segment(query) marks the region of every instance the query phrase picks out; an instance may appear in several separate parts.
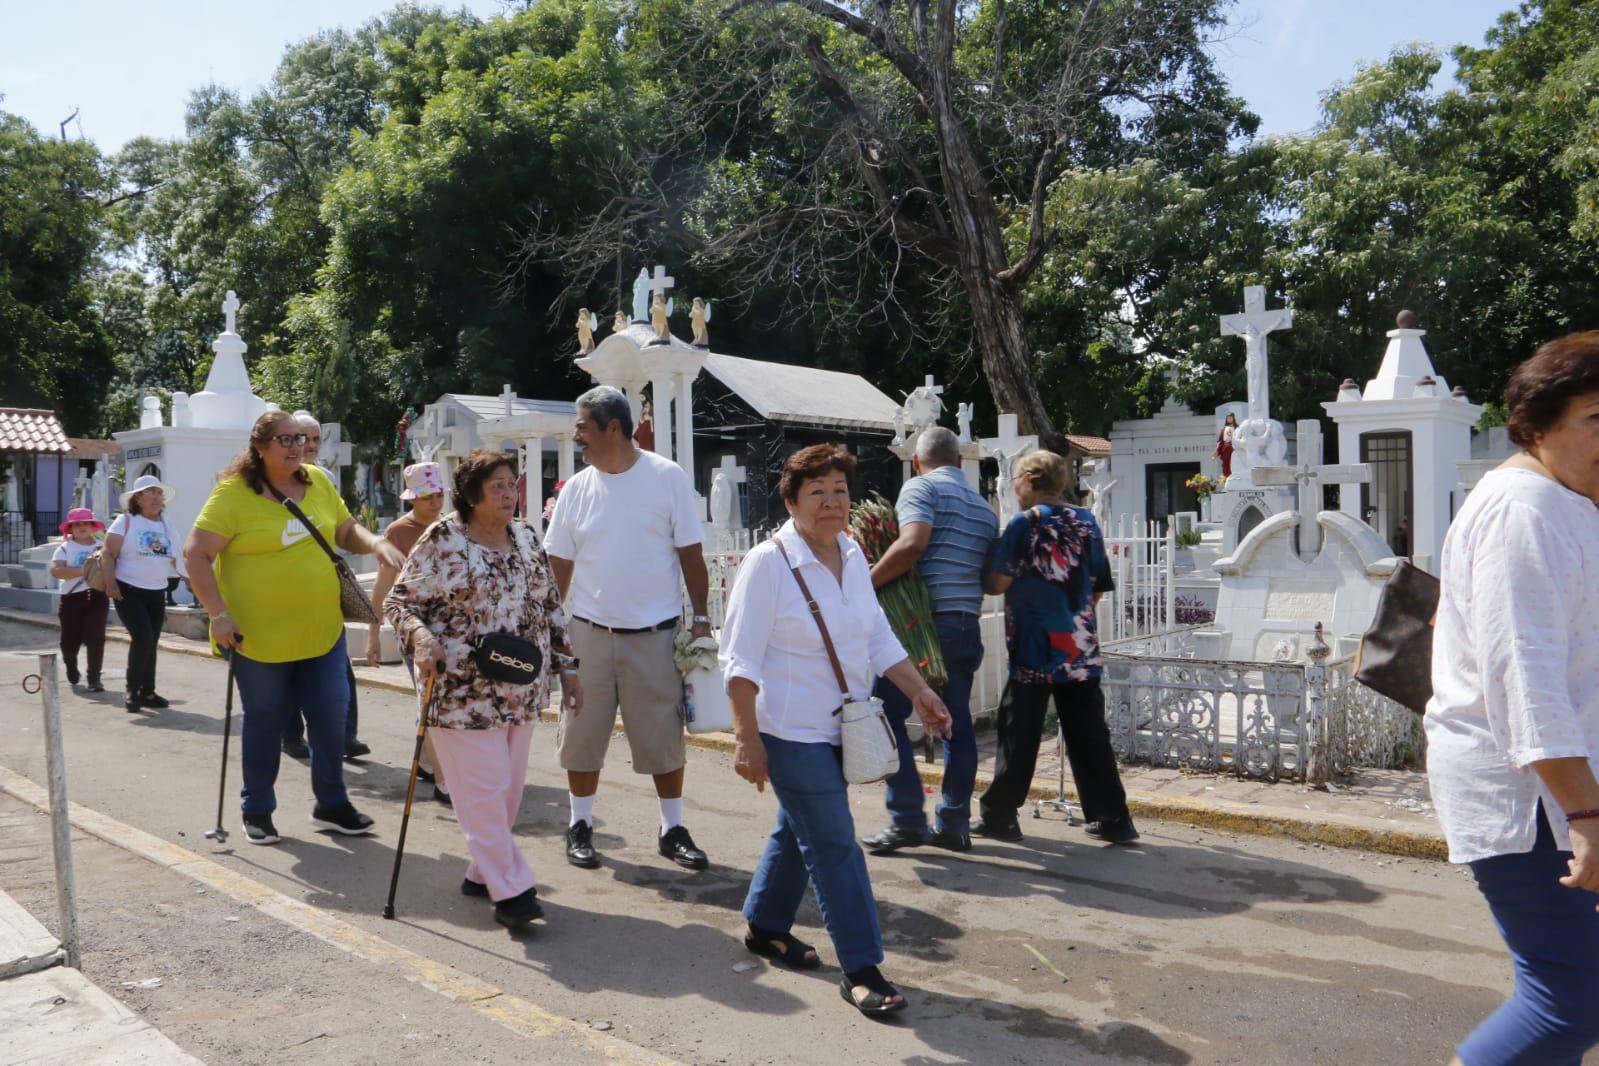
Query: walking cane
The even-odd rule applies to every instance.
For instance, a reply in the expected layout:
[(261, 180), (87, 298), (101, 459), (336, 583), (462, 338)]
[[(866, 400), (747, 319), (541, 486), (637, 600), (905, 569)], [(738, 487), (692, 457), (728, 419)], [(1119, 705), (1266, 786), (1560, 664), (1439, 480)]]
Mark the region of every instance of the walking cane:
[[(225, 785), (232, 717), (234, 688), (234, 657), (232, 648), (226, 648), (221, 651), (228, 664), (227, 677), (227, 691), (225, 701), (225, 719), (217, 811), (215, 828), (205, 833), (204, 837), (225, 844), (229, 834), (222, 824), (225, 799)], [(236, 640), (240, 645), (243, 641), (243, 634), (238, 634)]]
[(394, 903), (402, 858), (420, 765), (420, 760), (426, 729), (426, 714), (431, 702), (436, 673), (426, 679), (418, 721), (415, 745), (406, 795), (405, 807), (396, 849), (387, 900), (382, 913), (384, 919), (392, 920), (395, 916)]

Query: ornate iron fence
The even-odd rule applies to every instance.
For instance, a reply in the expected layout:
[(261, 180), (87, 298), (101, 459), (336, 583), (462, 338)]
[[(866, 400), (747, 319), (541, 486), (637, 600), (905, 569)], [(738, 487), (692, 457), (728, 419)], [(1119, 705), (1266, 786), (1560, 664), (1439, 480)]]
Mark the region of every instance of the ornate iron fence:
[(1309, 754), (1304, 712), (1306, 681), (1304, 666), (1292, 664), (1217, 661), (1111, 652), (1104, 656), (1104, 683), (1112, 745), (1120, 761), (1184, 767), (1268, 780), (1303, 778)]
[(1426, 745), (1421, 716), (1355, 680), (1353, 658), (1347, 658), (1326, 666), (1330, 758), (1334, 772), (1344, 773), (1360, 767), (1419, 769), (1424, 765)]

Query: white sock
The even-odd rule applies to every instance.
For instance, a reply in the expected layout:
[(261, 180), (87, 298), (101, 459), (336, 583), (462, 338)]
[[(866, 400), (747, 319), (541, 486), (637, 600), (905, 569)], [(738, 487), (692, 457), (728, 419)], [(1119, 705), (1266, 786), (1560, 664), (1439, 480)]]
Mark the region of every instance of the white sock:
[(672, 798), (658, 797), (661, 813), (661, 831), (663, 835), (669, 830), (682, 824), (683, 801), (681, 797)]
[(574, 825), (581, 821), (588, 822), (592, 829), (593, 823), (593, 808), (595, 800), (595, 795), (580, 797), (569, 793), (570, 815), (569, 826)]

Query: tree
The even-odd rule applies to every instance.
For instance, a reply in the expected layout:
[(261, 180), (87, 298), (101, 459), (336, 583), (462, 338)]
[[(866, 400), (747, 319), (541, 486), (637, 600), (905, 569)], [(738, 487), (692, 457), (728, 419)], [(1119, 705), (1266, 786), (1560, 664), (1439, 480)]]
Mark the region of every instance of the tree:
[(69, 433), (84, 434), (98, 423), (98, 411), (114, 371), (111, 344), (94, 305), (90, 281), (99, 246), (101, 218), (111, 182), (93, 145), (45, 138), (21, 117), (0, 111), (0, 394), (8, 404), (44, 405), (59, 412)]
[(922, 336), (964, 336), (976, 351), (997, 405), (1017, 413), (1028, 430), (1053, 435), (1056, 421), (1038, 387), (1025, 307), (1029, 283), (1061, 236), (1048, 209), (1051, 191), (1073, 165), (1126, 163), (1135, 142), (1173, 155), (1250, 131), (1250, 122), (1220, 84), (1204, 51), (1204, 35), (1219, 25), (1218, 0), (1084, 0), (1074, 3), (859, 3), (789, 0), (753, 12), (753, 0), (739, 0), (721, 12), (687, 3), (644, 4), (625, 26), (630, 48), (653, 85), (648, 143), (635, 146), (630, 165), (600, 172), (614, 182), (609, 209), (579, 238), (533, 228), (525, 252), (530, 259), (558, 262), (578, 291), (601, 275), (618, 240), (644, 231), (655, 243), (680, 249), (706, 269), (802, 291), (812, 314), (877, 315), (907, 323), (931, 322)]

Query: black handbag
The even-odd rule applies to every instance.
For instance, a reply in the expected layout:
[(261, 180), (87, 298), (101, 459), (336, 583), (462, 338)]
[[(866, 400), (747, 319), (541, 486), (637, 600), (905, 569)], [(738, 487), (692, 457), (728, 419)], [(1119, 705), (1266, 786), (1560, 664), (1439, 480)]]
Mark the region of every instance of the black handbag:
[(542, 665), (542, 653), (536, 643), (508, 633), (498, 632), (475, 638), (469, 641), (472, 651), (470, 657), (480, 672), (490, 679), (518, 685), (533, 684), (539, 679)]
[(1422, 715), (1433, 692), (1431, 673), (1433, 629), (1440, 596), (1440, 580), (1403, 559), (1384, 586), (1372, 625), (1364, 635), (1355, 660), (1355, 680)]
[[(534, 684), (539, 679), (543, 662), (542, 653), (537, 643), (504, 631), (469, 639), (468, 643), (473, 649), (469, 656), (481, 674), (493, 680), (518, 685)], [(533, 567), (517, 529), (513, 527), (508, 533), (518, 556), (531, 574)], [(471, 547), (469, 542), (469, 569)]]

